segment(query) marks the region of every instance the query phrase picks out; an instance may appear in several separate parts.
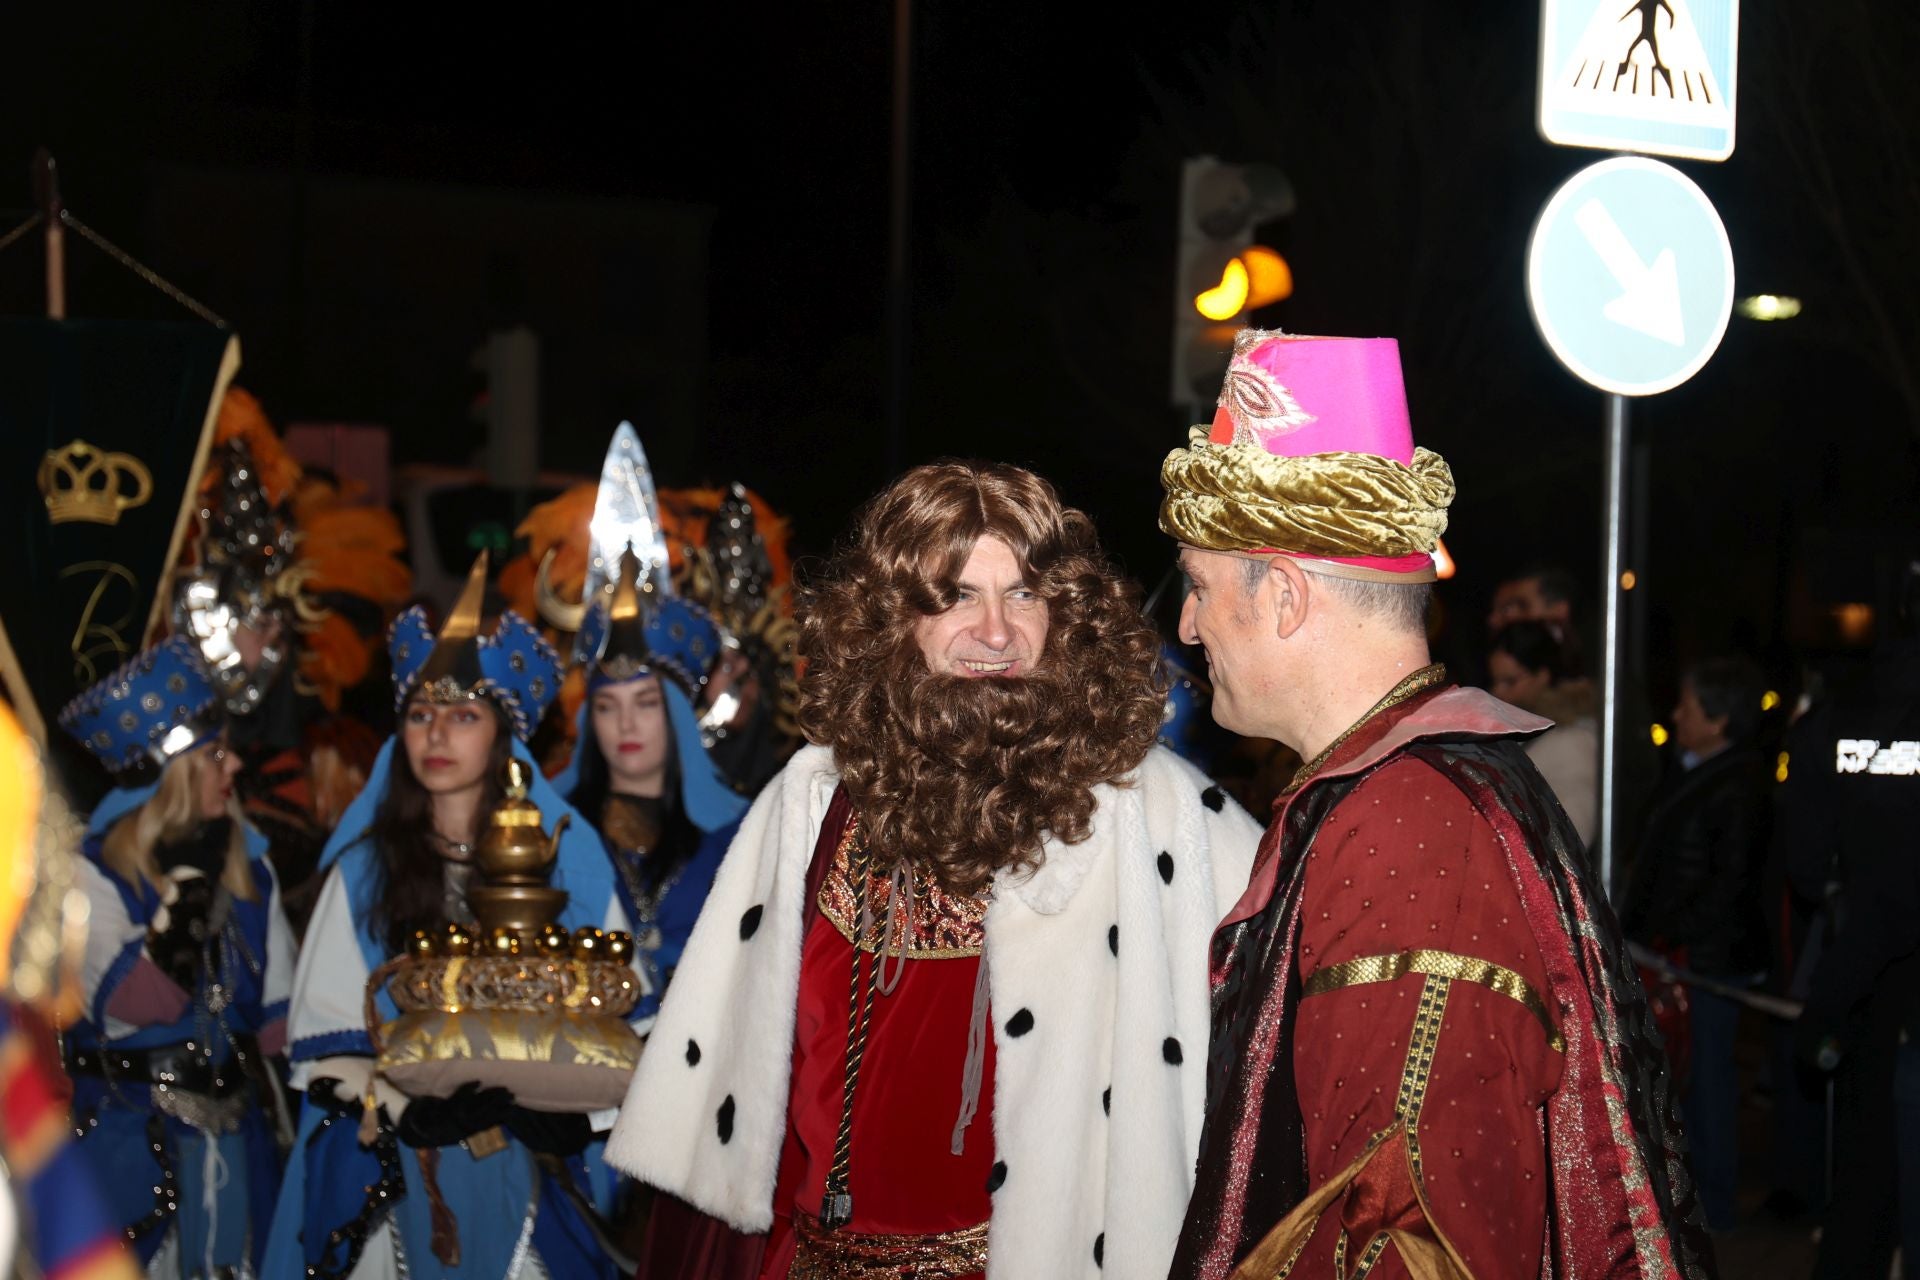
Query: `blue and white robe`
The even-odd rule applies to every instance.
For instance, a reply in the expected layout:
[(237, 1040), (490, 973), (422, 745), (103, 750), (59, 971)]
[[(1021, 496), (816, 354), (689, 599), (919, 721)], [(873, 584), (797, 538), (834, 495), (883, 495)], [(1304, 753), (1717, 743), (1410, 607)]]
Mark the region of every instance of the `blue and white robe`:
[[(245, 827), (256, 900), (249, 902), (221, 893), (227, 917), (209, 951), (213, 963), (190, 992), (176, 988), (154, 968), (145, 948), (149, 925), (162, 903), (151, 884), (127, 882), (103, 864), (101, 852), (105, 830), (146, 796), (117, 791), (97, 813), (77, 872), (92, 909), (81, 979), (88, 1015), (66, 1033), (70, 1051), (105, 1052), (183, 1047), (235, 1072), (242, 1038), (252, 1041), (250, 1052), (276, 1053), (283, 1042), (295, 948), (262, 836)], [(80, 1151), (94, 1170), (117, 1223), (143, 1228), (131, 1243), (154, 1277), (195, 1277), (225, 1267), (240, 1277), (274, 1273), (259, 1270), (280, 1181), (280, 1156), (274, 1134), (273, 1098), (251, 1084), (242, 1091), (247, 1100), (232, 1130), (210, 1133), (184, 1118), (204, 1114), (191, 1104), (163, 1103), (147, 1080), (75, 1072), (73, 1110)], [(153, 1020), (126, 1012), (124, 996), (129, 982), (179, 995), (169, 1003), (179, 1012)], [(273, 1068), (254, 1063), (256, 1082)]]
[[(690, 859), (645, 901), (633, 891), (643, 856), (606, 842), (607, 857), (616, 864), (615, 886), (635, 931), (641, 966), (660, 982), (644, 997), (636, 1014), (652, 1019), (664, 990), (664, 978), (673, 972), (707, 898), (720, 865), (748, 809), (750, 799), (734, 793), (702, 745), (698, 717), (685, 692), (671, 679), (661, 678), (660, 684), (677, 767), (674, 771), (682, 810), (702, 836)], [(560, 795), (574, 796), (589, 757), (598, 759), (599, 753), (591, 719), (591, 691), (575, 714), (575, 755), (552, 783)]]
[[(434, 1180), (457, 1225), (461, 1261), (448, 1267), (433, 1254), (430, 1204), (417, 1153), (387, 1138), (371, 1150), (358, 1143), (358, 1115), (336, 1116), (306, 1102), (269, 1244), (267, 1275), (299, 1277), (312, 1265), (324, 1273), (364, 1280), (405, 1275), (415, 1280), (504, 1280), (543, 1274), (585, 1280), (613, 1280), (618, 1274), (568, 1189), (535, 1164), (534, 1153), (509, 1136), (507, 1149), (476, 1159), (463, 1144), (441, 1148)], [(370, 1059), (373, 1051), (365, 1020), (364, 995), (369, 975), (389, 958), (384, 938), (375, 934), (378, 853), (367, 832), (384, 787), (395, 743), (388, 741), (361, 796), (349, 809), (321, 861), (329, 871), (309, 925), (293, 990), (290, 1026), (294, 1086), (303, 1090), (335, 1067), (324, 1059)], [(594, 831), (537, 774), (529, 794), (550, 831), (563, 813), (572, 815), (550, 882), (569, 894), (559, 922), (571, 930), (590, 926), (626, 930), (630, 924), (614, 890), (614, 873)], [(598, 1140), (566, 1162), (571, 1184), (603, 1216), (611, 1211), (616, 1176), (602, 1163)], [(377, 1003), (383, 1020), (398, 1011), (383, 991)]]

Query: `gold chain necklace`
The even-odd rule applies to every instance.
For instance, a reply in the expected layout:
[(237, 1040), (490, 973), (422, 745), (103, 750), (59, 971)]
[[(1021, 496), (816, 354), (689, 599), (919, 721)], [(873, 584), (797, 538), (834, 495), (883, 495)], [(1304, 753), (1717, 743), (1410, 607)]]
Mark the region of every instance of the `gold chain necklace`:
[(1404, 678), (1357, 720), (1312, 759), (1298, 769), (1283, 795), (1291, 795), (1322, 769), (1337, 750), (1376, 716), (1407, 701), (1417, 694), (1444, 681), (1448, 675), (1444, 664), (1432, 663), (1415, 671)]

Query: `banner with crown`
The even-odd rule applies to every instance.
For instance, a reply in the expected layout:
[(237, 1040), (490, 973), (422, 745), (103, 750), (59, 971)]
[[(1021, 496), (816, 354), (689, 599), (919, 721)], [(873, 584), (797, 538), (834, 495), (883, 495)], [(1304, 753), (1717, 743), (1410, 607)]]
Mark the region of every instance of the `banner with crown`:
[[(239, 341), (226, 329), (190, 323), (0, 318), (0, 532), (8, 568), (0, 577), (0, 670), (8, 696), (40, 738), (63, 704), (138, 653), (166, 614), (165, 579), (191, 529), (198, 478), (207, 458), (217, 407), (239, 364)], [(79, 756), (65, 753), (64, 735), (52, 734), (49, 749), (71, 795), (89, 794), (99, 785)]]

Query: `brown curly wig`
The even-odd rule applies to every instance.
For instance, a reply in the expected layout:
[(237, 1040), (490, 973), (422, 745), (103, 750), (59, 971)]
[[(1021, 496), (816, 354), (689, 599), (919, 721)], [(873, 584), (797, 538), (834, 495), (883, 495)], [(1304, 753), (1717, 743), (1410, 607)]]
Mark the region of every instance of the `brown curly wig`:
[[(1075, 844), (1090, 835), (1096, 784), (1119, 780), (1141, 764), (1161, 725), (1165, 691), (1157, 634), (1140, 611), (1138, 590), (1102, 553), (1090, 518), (1063, 505), (1051, 485), (1027, 470), (1004, 464), (945, 462), (910, 470), (867, 505), (850, 541), (801, 593), (802, 727), (809, 740), (831, 748), (840, 776), (883, 863), (898, 858), (927, 867), (950, 891), (978, 894), (1001, 866), (1038, 866), (1045, 837)], [(1025, 677), (968, 679), (931, 672), (914, 636), (916, 624), (949, 608), (959, 598), (956, 583), (976, 542), (984, 536), (1003, 540), (1049, 612), (1042, 660)]]

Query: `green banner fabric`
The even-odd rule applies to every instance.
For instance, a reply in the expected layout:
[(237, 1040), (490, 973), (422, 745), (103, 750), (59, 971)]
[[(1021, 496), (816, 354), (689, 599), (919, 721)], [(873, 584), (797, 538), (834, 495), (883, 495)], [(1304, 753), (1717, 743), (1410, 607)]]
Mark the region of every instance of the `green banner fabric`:
[(32, 731), (36, 717), (44, 728), (55, 770), (77, 799), (96, 788), (57, 728), (57, 714), (69, 699), (140, 650), (164, 619), (166, 581), (192, 526), (197, 481), (205, 463), (219, 404), (239, 363), (239, 343), (228, 330), (198, 324), (0, 317), (0, 528), (7, 534), (0, 570), (0, 656), (9, 696)]

